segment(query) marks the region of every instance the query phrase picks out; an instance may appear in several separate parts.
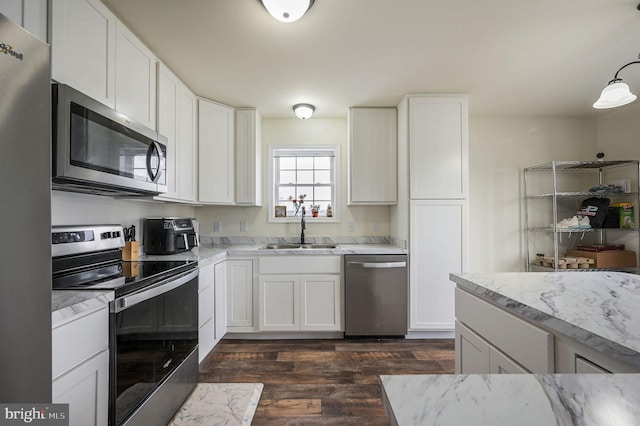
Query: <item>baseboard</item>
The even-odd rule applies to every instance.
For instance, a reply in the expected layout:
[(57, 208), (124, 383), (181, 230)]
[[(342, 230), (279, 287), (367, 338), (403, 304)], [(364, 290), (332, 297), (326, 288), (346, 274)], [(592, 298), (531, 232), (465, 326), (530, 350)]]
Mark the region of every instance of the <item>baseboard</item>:
[(416, 331), (410, 330), (405, 337), (405, 339), (455, 339), (455, 330), (437, 331)]

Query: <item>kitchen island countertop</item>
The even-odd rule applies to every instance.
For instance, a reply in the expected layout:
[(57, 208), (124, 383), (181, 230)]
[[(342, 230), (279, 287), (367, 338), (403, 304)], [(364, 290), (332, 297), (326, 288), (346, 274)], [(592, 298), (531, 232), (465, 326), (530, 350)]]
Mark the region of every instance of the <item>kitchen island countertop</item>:
[(399, 375), (380, 377), (385, 405), (391, 425), (412, 426), (504, 425), (537, 426), (578, 425), (583, 426), (635, 426), (640, 416), (640, 374), (525, 374), (497, 375)]
[(461, 288), (475, 295), (488, 300), (558, 334), (566, 336), (608, 356), (640, 369), (640, 275), (617, 272), (530, 272), (528, 273), (496, 273), (450, 274), (451, 279)]

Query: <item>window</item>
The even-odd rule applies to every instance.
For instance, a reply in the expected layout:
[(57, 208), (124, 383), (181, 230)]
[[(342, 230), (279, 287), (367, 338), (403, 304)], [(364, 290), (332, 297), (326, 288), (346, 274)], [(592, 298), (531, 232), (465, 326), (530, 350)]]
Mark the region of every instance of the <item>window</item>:
[[(321, 222), (337, 222), (337, 158), (338, 148), (332, 146), (314, 147), (289, 147), (270, 147), (271, 169), (271, 187), (269, 217), (270, 222), (285, 222), (297, 220), (301, 217), (301, 206), (305, 206), (305, 219)], [(304, 196), (304, 203), (300, 205), (300, 196)]]

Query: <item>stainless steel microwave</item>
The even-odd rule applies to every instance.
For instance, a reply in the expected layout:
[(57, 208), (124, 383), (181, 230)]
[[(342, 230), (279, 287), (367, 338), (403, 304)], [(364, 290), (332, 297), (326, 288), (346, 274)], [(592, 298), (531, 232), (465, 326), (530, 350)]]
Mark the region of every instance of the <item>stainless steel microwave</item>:
[(116, 196), (154, 196), (167, 191), (166, 172), (166, 138), (129, 118), (72, 88), (62, 84), (52, 84), (53, 115), (52, 120), (53, 130), (52, 134), (53, 146), (52, 189)]

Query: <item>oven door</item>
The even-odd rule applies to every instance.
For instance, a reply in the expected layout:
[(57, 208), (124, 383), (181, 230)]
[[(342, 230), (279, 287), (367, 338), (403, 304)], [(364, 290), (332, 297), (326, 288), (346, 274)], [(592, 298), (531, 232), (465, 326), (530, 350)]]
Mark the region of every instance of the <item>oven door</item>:
[(155, 394), (165, 381), (197, 347), (198, 339), (198, 270), (196, 269), (136, 292), (116, 299), (111, 303), (110, 390), (110, 425), (121, 425), (133, 413), (140, 410), (151, 394)]

